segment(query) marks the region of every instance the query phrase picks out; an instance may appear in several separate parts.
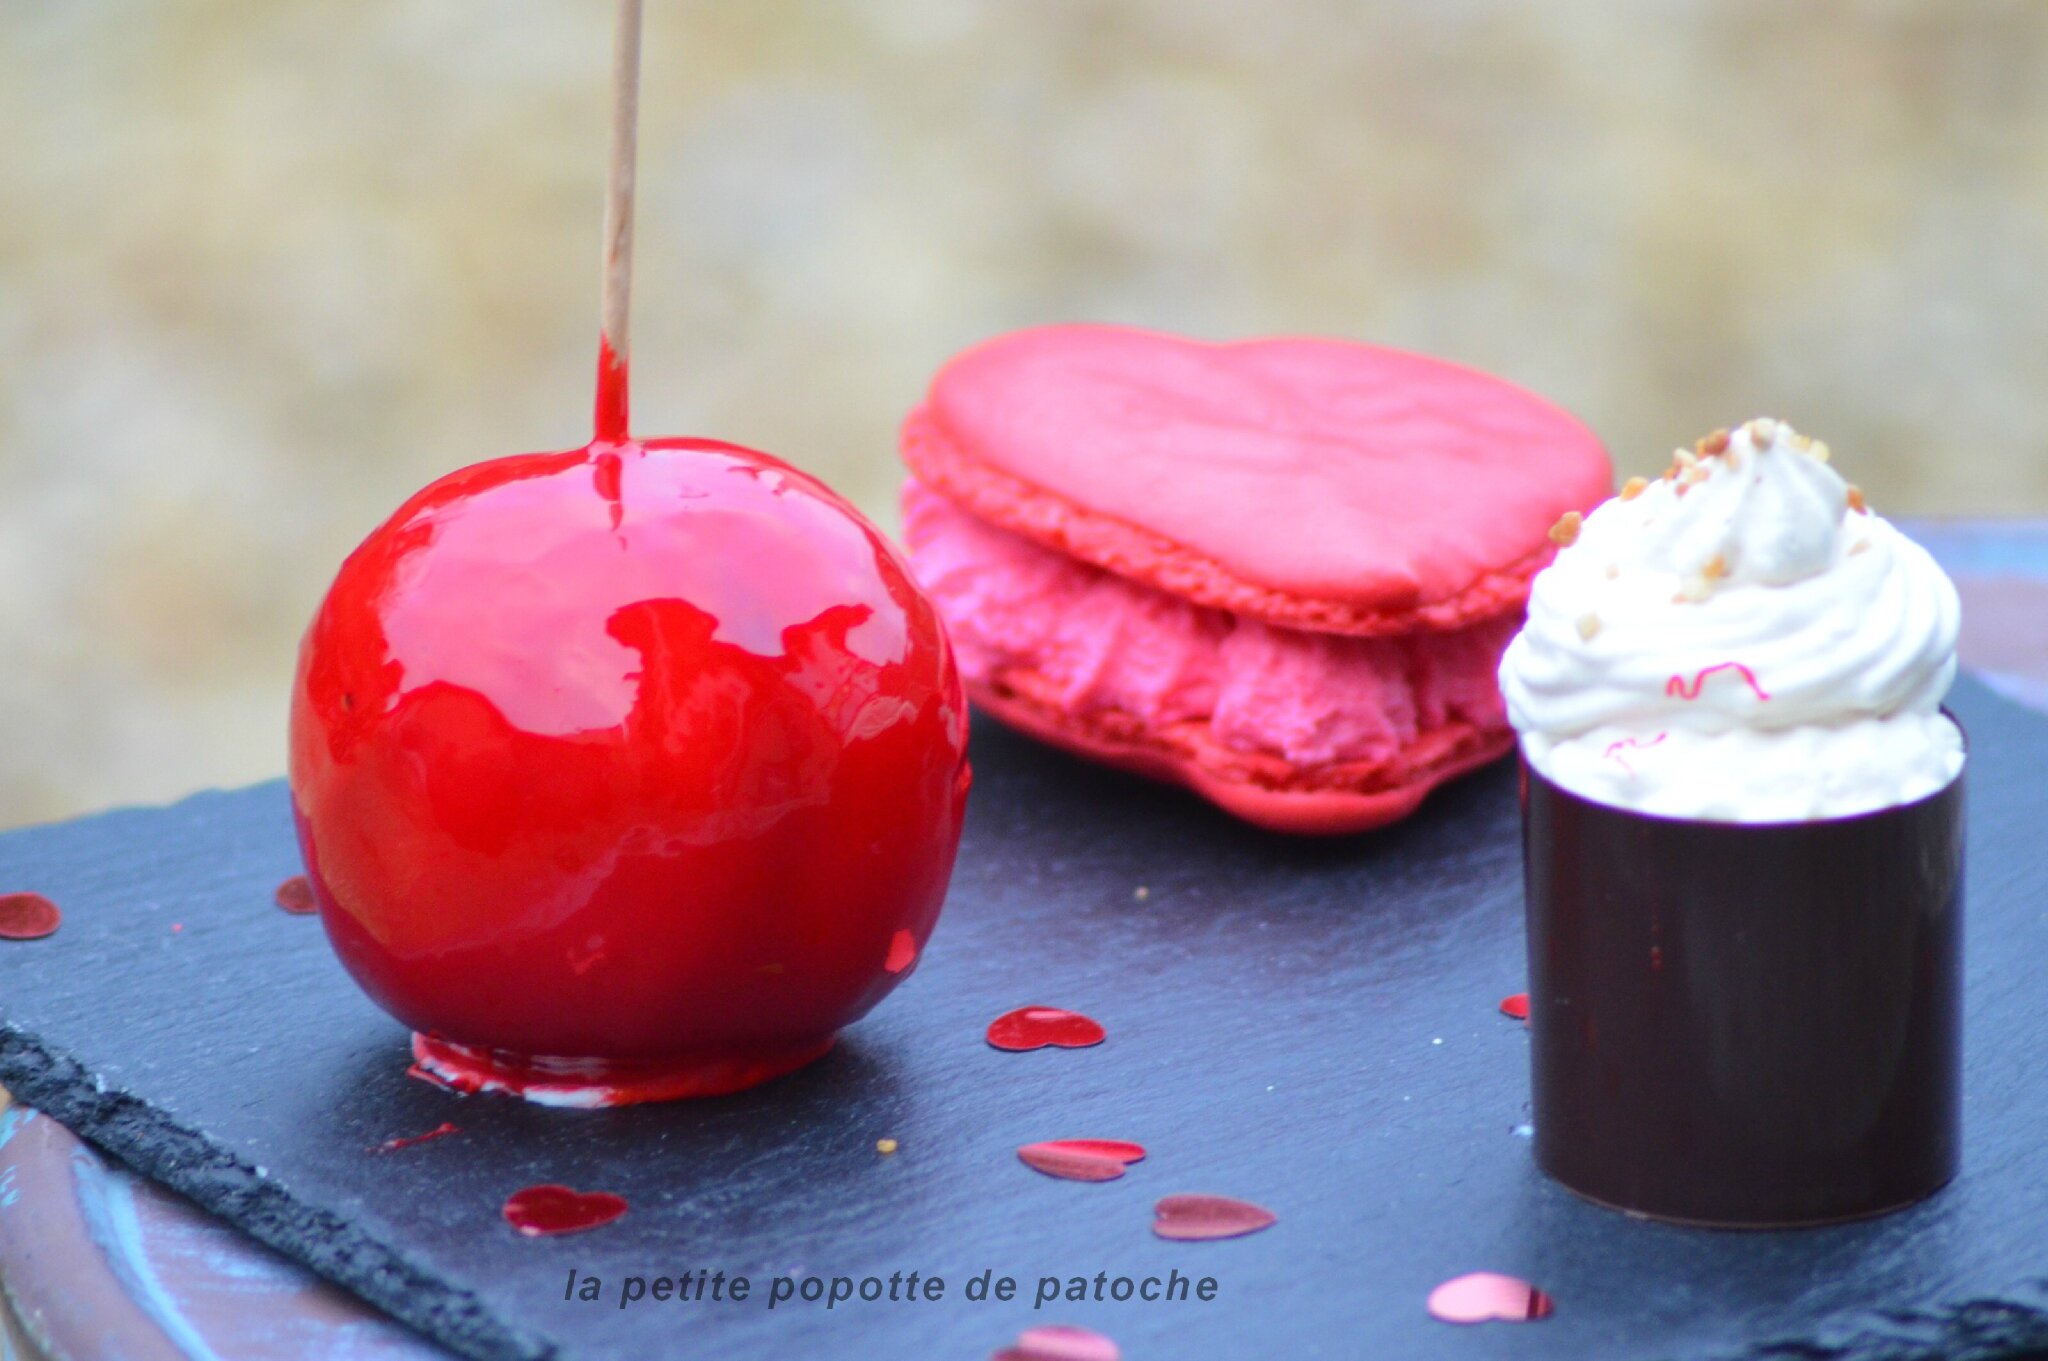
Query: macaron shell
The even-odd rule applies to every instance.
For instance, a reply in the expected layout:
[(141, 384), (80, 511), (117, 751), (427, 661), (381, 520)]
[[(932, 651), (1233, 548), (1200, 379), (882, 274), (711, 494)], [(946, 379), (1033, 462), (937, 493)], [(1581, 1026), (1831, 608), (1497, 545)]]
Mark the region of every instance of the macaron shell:
[(1580, 422), (1543, 400), (1491, 376), (1425, 357), (1351, 342), (1286, 338), (1215, 345), (1132, 329), (1076, 325), (1017, 331), (964, 352), (943, 368), (903, 431), (903, 456), (920, 478), (980, 517), (1076, 557), (1209, 606), (1296, 627), (1365, 635), (1457, 627), (1516, 606), (1552, 551), (1546, 531), (1564, 511), (1591, 507), (1611, 490), (1612, 468), (1598, 441)]
[(1163, 734), (1103, 726), (1099, 718), (1078, 717), (1025, 697), (1013, 674), (1005, 688), (969, 685), (972, 703), (1021, 732), (1085, 758), (1188, 789), (1235, 816), (1268, 830), (1299, 835), (1341, 835), (1372, 830), (1408, 817), (1434, 787), (1502, 757), (1513, 748), (1514, 736), (1463, 725), (1434, 731), (1395, 762), (1354, 770), (1339, 765), (1316, 772), (1318, 780), (1358, 780), (1358, 788), (1339, 783), (1289, 786), (1286, 782), (1299, 776), (1282, 761), (1214, 748), (1202, 742), (1196, 730)]

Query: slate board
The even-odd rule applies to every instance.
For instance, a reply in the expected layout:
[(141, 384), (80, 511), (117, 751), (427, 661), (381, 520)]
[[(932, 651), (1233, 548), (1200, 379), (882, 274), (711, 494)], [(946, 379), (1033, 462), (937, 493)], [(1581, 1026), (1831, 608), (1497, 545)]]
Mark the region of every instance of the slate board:
[[(919, 972), (820, 1065), (763, 1089), (721, 1100), (588, 1114), (448, 1094), (406, 1077), (406, 1035), (351, 987), (310, 921), (272, 907), (271, 889), (297, 868), (281, 784), (0, 835), (0, 888), (45, 891), (68, 913), (55, 938), (0, 947), (0, 1081), (121, 1158), (458, 1349), (479, 1357), (983, 1357), (1035, 1322), (1078, 1322), (1111, 1334), (1130, 1358), (2001, 1356), (2048, 1342), (2048, 1017), (2035, 979), (2048, 937), (2048, 841), (2035, 830), (2048, 773), (2048, 724), (1965, 682), (1953, 700), (1972, 735), (1966, 1156), (1961, 1181), (1930, 1204), (1871, 1224), (1789, 1234), (1730, 1234), (1652, 1226), (1583, 1204), (1535, 1171), (1526, 1138), (1526, 1035), (1494, 1007), (1523, 982), (1515, 775), (1502, 764), (1439, 793), (1415, 819), (1383, 835), (1308, 844), (1246, 830), (1179, 795), (1070, 761), (986, 725), (975, 729), (977, 785), (952, 901)], [(699, 1268), (750, 1275), (941, 1273), (944, 1301), (767, 1310), (761, 1302), (615, 1305), (618, 1278)], [(1538, 1325), (1452, 1328), (1427, 1319), (1422, 1300), (1439, 1280), (1478, 1268), (1520, 1273), (1556, 1294), (1557, 1314)], [(627, 1218), (584, 1236), (522, 1241), (498, 1217), (507, 1193), (546, 1179), (627, 1195)], [(1245, 1196), (1277, 1211), (1277, 1227), (1231, 1243), (1170, 1244), (1148, 1232), (1153, 1200), (1189, 1189)], [(1030, 1305), (1038, 1275), (1157, 1274), (1175, 1267), (1219, 1282), (1212, 1303)], [(1099, 1049), (1001, 1055), (979, 1038), (989, 1018), (1029, 1002), (1083, 1009), (1110, 1028)], [(1114, 1184), (1057, 1183), (1015, 1163), (1019, 1143), (1076, 1136), (1139, 1140), (1152, 1156)], [(968, 1304), (960, 1289), (985, 1268), (1020, 1278), (1022, 1300)], [(386, 1156), (366, 1149), (446, 1120), (465, 1133)], [(571, 1267), (606, 1281), (604, 1304), (562, 1301)]]

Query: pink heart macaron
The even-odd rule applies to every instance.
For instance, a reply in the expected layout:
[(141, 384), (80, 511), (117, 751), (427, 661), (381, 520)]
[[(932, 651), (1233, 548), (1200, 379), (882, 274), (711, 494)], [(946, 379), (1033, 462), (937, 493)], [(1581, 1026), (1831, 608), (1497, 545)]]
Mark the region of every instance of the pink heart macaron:
[(1508, 752), (1513, 740), (1494, 678), (1500, 653), (1520, 622), (1531, 578), (1552, 556), (1551, 526), (1609, 494), (1612, 468), (1597, 438), (1567, 412), (1498, 378), (1423, 356), (1345, 341), (1288, 338), (1213, 345), (1140, 330), (1072, 324), (995, 337), (949, 361), (903, 429), (905, 535), (918, 576), (940, 606), (974, 701), (1011, 726), (1084, 756), (1188, 787), (1239, 817), (1279, 831), (1342, 834), (1405, 817), (1433, 786)]

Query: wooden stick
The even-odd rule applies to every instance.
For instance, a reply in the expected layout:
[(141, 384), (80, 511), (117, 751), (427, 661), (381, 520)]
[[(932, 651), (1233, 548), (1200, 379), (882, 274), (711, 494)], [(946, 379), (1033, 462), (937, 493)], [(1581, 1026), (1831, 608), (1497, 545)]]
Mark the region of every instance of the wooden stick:
[(634, 203), (637, 150), (637, 123), (643, 0), (620, 0), (615, 31), (613, 86), (613, 118), (605, 215), (602, 287), (602, 340), (596, 432), (600, 438), (626, 439)]

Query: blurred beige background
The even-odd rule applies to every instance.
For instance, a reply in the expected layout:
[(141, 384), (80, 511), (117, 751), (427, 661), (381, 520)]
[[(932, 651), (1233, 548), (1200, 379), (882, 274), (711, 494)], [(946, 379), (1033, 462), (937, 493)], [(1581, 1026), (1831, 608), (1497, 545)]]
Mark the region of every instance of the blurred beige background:
[[(1882, 510), (1919, 513), (2048, 512), (2048, 4), (1380, 0), (654, 0), (649, 6), (636, 349), (638, 429), (716, 435), (776, 451), (835, 483), (893, 528), (894, 424), (947, 353), (992, 331), (1057, 318), (1119, 320), (1204, 334), (1333, 333), (1424, 349), (1502, 372), (1575, 408), (1607, 438), (1624, 470), (1654, 470), (1674, 441), (1764, 411), (1825, 436)], [(0, 825), (275, 774), (296, 637), (340, 557), (411, 490), (462, 462), (587, 438), (610, 15), (601, 0), (140, 0), (94, 4), (0, 3)]]

